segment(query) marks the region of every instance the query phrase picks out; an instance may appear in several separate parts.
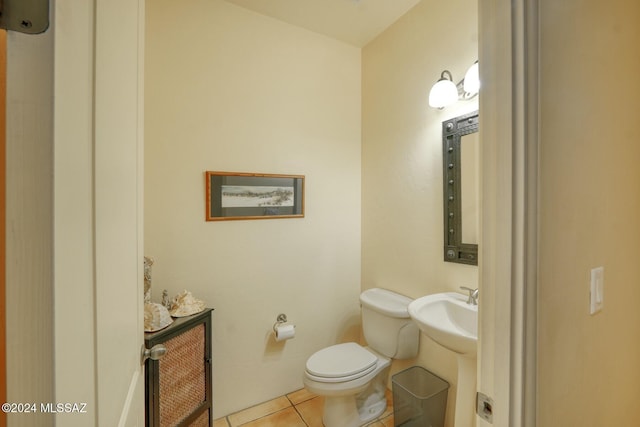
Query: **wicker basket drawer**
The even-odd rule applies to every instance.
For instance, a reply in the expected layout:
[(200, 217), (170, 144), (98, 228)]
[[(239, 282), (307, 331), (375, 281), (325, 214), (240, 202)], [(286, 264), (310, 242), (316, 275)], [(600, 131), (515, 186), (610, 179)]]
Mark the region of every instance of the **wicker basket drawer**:
[(145, 344), (148, 349), (160, 343), (166, 347), (166, 354), (158, 360), (148, 360), (146, 366), (146, 425), (150, 427), (167, 427), (188, 426), (205, 427), (211, 425), (211, 346), (210, 342), (211, 326), (211, 311), (209, 308), (206, 312), (185, 318), (178, 319), (166, 329), (158, 332), (145, 334)]

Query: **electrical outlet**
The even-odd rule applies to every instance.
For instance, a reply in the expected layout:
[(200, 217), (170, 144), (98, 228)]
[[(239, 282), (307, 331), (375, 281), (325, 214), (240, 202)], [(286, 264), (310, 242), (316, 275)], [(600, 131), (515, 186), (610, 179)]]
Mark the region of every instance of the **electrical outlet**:
[(598, 267), (591, 270), (590, 291), (590, 314), (595, 314), (603, 309), (604, 301), (604, 267)]
[(477, 402), (476, 411), (479, 416), (486, 421), (492, 424), (493, 422), (493, 411), (494, 403), (493, 399), (482, 393), (478, 392), (477, 395)]

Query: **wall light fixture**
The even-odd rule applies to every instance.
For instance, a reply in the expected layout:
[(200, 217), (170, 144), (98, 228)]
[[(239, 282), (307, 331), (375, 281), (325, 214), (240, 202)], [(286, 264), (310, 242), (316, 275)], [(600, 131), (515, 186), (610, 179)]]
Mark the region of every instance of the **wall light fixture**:
[(447, 70), (443, 71), (439, 80), (432, 87), (429, 94), (429, 105), (434, 108), (442, 109), (454, 103), (459, 100), (468, 100), (473, 98), (478, 94), (480, 86), (478, 64), (477, 60), (467, 71), (463, 80), (456, 84), (453, 82), (453, 78), (451, 72)]

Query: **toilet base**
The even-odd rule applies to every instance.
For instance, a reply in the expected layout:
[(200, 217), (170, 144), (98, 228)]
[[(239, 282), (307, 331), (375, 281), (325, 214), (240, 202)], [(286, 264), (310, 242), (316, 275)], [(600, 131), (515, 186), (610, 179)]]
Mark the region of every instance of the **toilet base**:
[(323, 422), (325, 427), (359, 427), (364, 425), (380, 416), (385, 410), (387, 406), (386, 395), (386, 380), (388, 376), (389, 366), (387, 365), (371, 382), (363, 391), (355, 395), (325, 396), (323, 415)]
[(325, 398), (323, 416), (323, 422), (325, 427), (359, 427), (373, 420), (382, 414), (385, 410), (387, 405), (386, 398), (374, 403), (370, 403), (366, 408), (366, 413), (360, 413), (357, 406), (355, 396), (333, 396)]

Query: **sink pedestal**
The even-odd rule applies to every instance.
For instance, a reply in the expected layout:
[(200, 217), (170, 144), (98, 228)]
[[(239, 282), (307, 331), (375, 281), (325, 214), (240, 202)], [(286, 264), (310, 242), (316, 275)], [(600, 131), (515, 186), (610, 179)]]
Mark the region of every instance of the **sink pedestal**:
[(408, 306), (409, 314), (423, 333), (437, 343), (450, 350), (457, 356), (457, 367), (458, 375), (456, 391), (455, 416), (454, 427), (476, 427), (475, 403), (476, 399), (476, 373), (478, 306), (467, 302), (468, 297), (454, 292), (447, 292), (424, 296), (413, 301)]
[(477, 368), (476, 363), (476, 358), (463, 355), (457, 353), (457, 385), (455, 409), (455, 416), (454, 423), (455, 427), (472, 427), (476, 426), (475, 404), (476, 396), (476, 374)]

